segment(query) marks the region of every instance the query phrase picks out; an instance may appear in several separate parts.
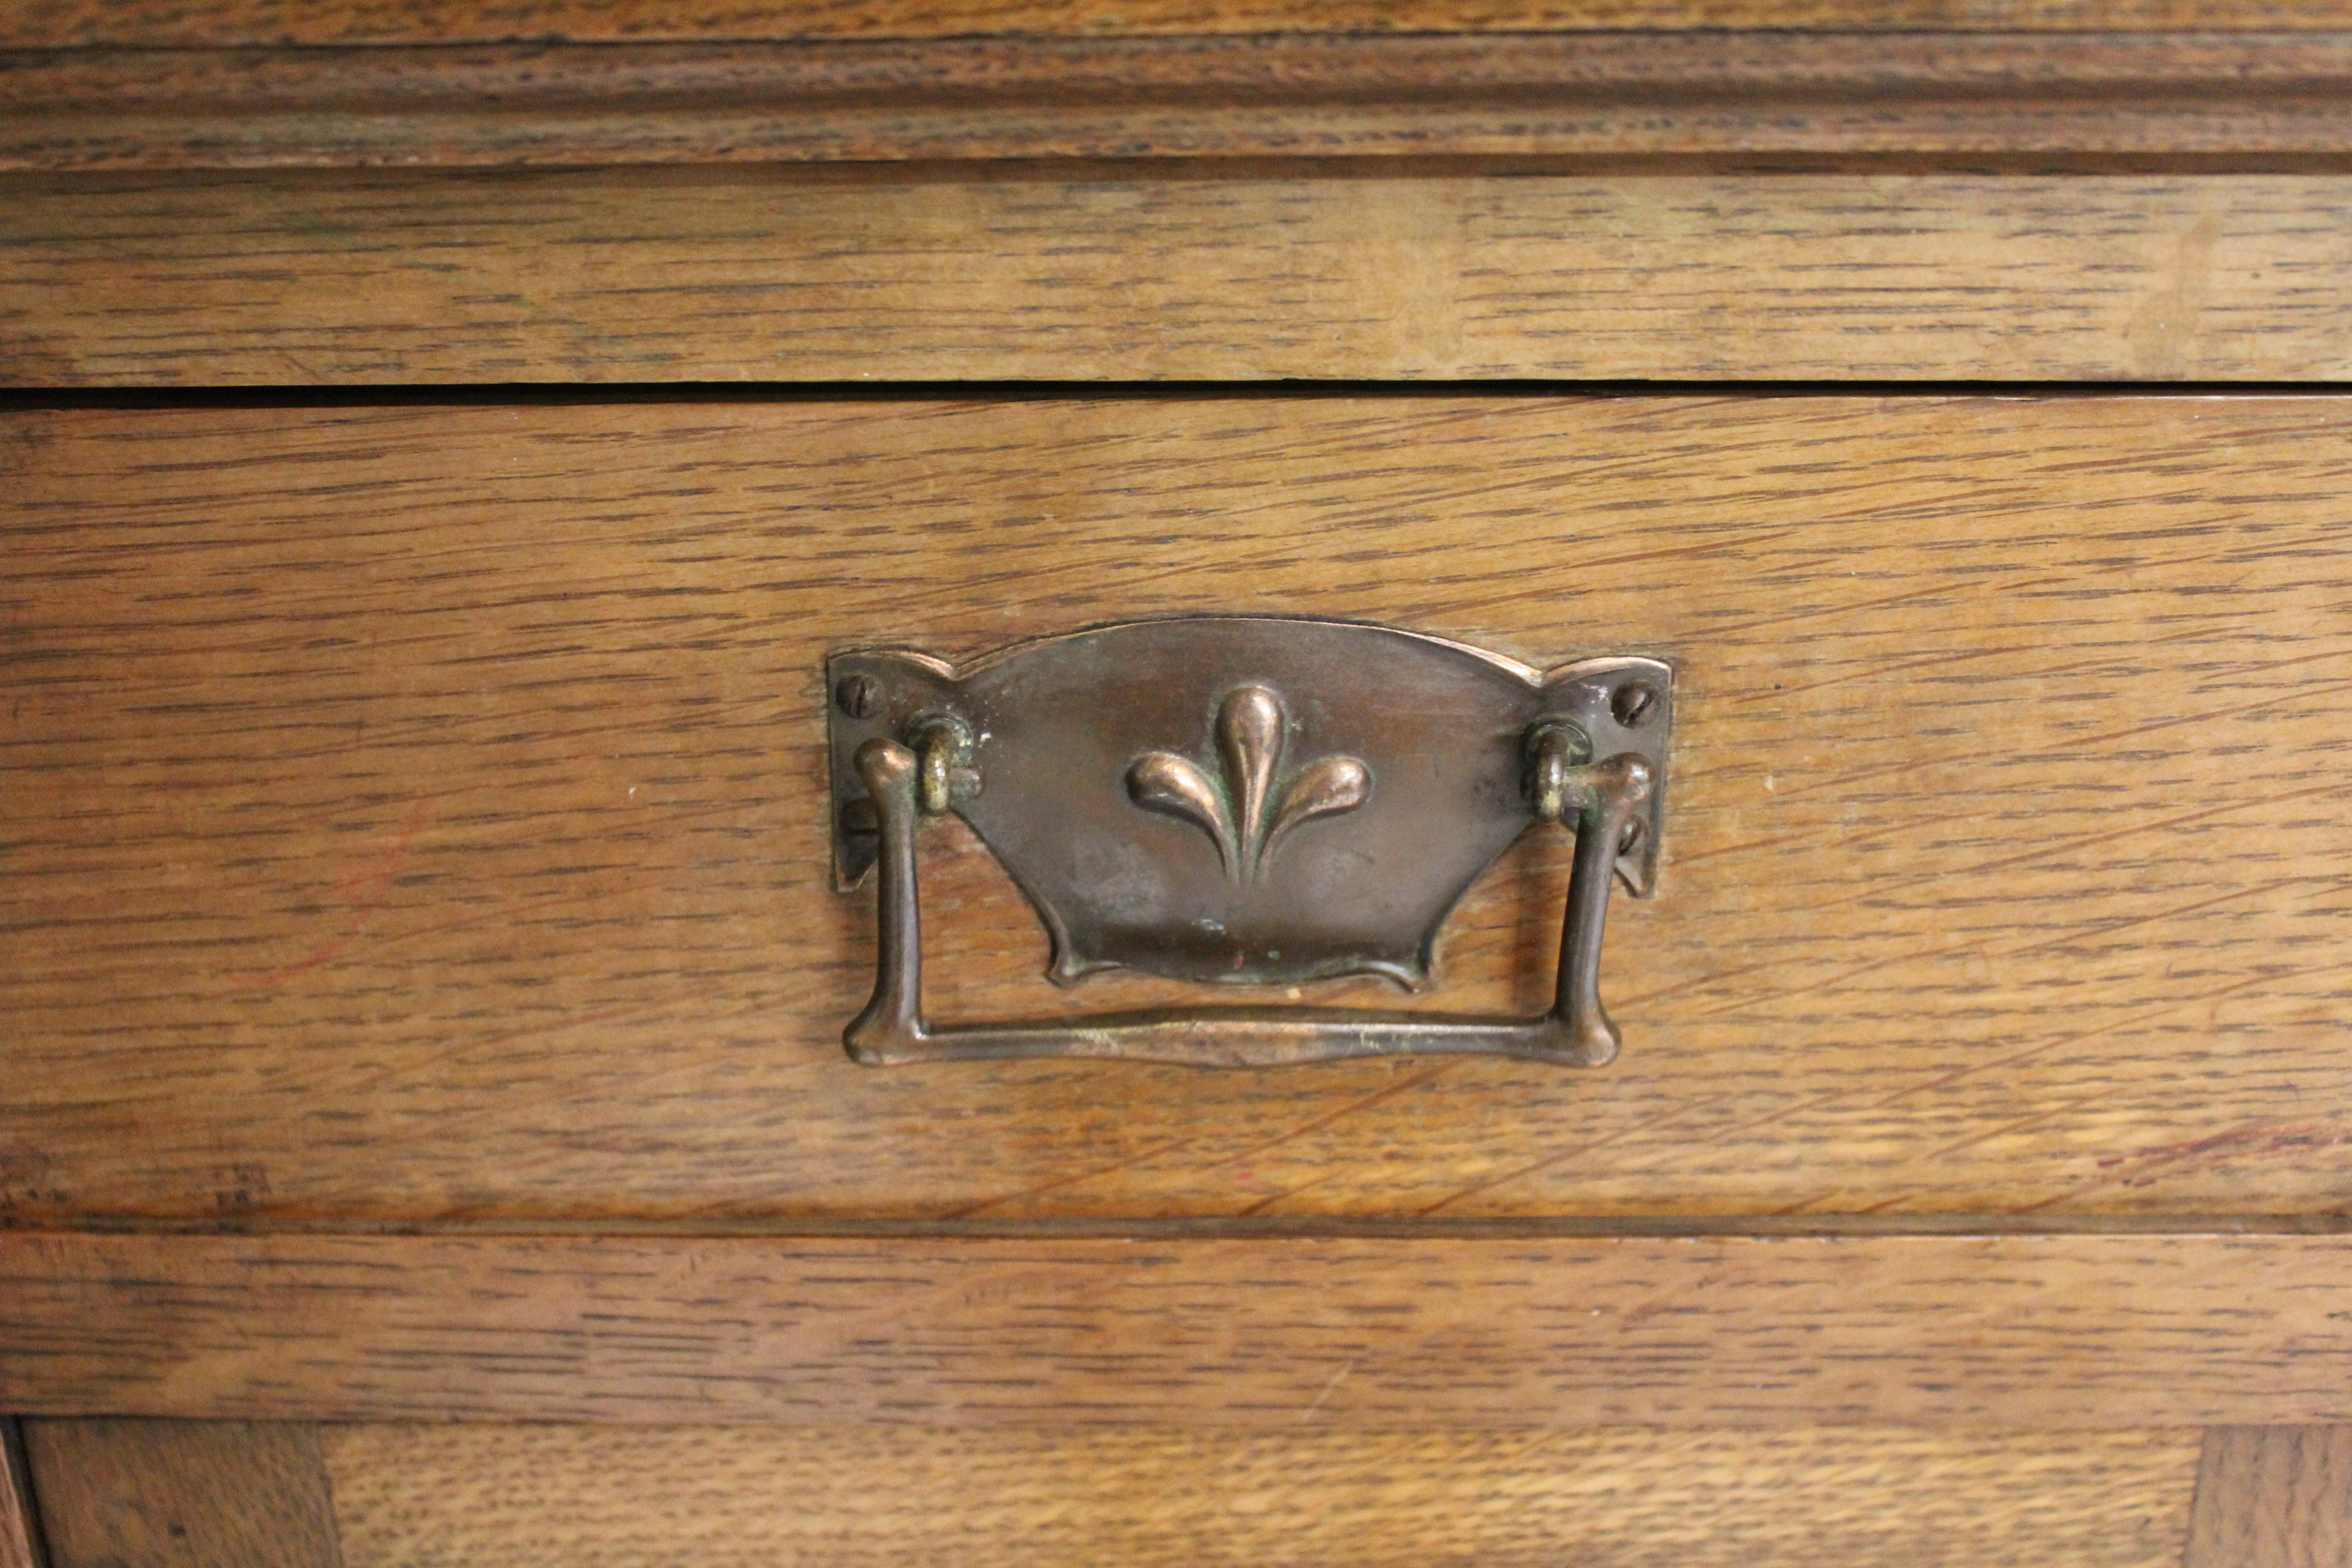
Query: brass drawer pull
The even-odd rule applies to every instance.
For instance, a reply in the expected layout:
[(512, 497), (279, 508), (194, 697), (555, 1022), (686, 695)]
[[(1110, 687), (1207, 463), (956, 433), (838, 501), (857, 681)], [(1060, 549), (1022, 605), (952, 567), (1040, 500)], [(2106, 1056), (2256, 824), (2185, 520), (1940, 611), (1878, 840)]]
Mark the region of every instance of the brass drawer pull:
[[(1281, 617), (1204, 616), (1126, 623), (1011, 647), (960, 668), (906, 650), (847, 650), (828, 660), (836, 883), (846, 889), (879, 864), (877, 985), (844, 1038), (864, 1063), (1077, 1055), (1243, 1067), (1411, 1053), (1485, 1053), (1583, 1066), (1611, 1061), (1620, 1043), (1597, 991), (1611, 880), (1645, 897), (1655, 882), (1672, 700), (1671, 669), (1651, 658), (1594, 658), (1545, 674), (1458, 643), (1377, 626)], [(1535, 1019), (1310, 1007), (1222, 1006), (1106, 1015), (1048, 1022), (940, 1024), (923, 1017), (916, 829), (924, 815), (959, 814), (1013, 874), (1048, 927), (1057, 984), (1115, 966), (1216, 984), (1289, 985), (1348, 974), (1381, 973), (1413, 990), (1427, 984), (1439, 926), (1474, 880), (1533, 821), (1564, 822), (1577, 833), (1554, 1007)]]

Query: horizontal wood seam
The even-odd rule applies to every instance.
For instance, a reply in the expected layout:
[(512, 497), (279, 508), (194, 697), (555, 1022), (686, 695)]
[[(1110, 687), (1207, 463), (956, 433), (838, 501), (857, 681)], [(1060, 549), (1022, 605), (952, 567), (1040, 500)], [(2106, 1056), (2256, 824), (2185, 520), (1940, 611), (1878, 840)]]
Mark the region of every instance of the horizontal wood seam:
[(1343, 1241), (1753, 1240), (2141, 1237), (2288, 1237), (2352, 1236), (2352, 1215), (1877, 1215), (1850, 1214), (1694, 1215), (1397, 1217), (1364, 1215), (1265, 1218), (1197, 1217), (960, 1219), (797, 1218), (740, 1221), (624, 1219), (363, 1221), (351, 1218), (209, 1221), (187, 1217), (76, 1215), (70, 1224), (0, 1223), (0, 1238), (95, 1237), (287, 1238), (318, 1237), (409, 1237), (477, 1240), (598, 1237), (618, 1240), (758, 1240), (782, 1244), (844, 1240), (1050, 1241), (1071, 1240), (1313, 1242)]

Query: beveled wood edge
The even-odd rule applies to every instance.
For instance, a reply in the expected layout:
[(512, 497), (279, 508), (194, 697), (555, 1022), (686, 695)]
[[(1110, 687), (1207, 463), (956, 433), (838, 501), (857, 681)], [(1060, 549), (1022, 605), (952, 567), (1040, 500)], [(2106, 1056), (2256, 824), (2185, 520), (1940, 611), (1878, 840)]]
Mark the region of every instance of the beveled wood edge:
[(13, 1416), (0, 1415), (0, 1568), (43, 1568), (45, 1558), (39, 1534), (20, 1423)]
[(1449, 155), (1819, 157), (1843, 154), (2306, 157), (2352, 153), (2352, 32), (2103, 34), (1719, 32), (1376, 36), (1310, 35), (205, 49), (0, 51), (0, 170), (526, 165), (650, 163)]
[(112, 1414), (205, 1418), (1265, 1426), (1308, 1421), (1362, 1426), (1937, 1425), (2099, 1426), (2321, 1424), (2352, 1420), (2352, 1327), (2334, 1310), (2352, 1289), (2352, 1237), (2285, 1235), (1115, 1240), (679, 1238), (371, 1236), (173, 1237), (21, 1231), (0, 1237), (0, 1406), (28, 1415)]
[(232, 1563), (237, 1568), (340, 1568), (341, 1556), (329, 1475), (318, 1428), (310, 1423), (217, 1422), (103, 1417), (30, 1420), (23, 1424), (31, 1470), (38, 1487), (44, 1542), (57, 1568), (196, 1568)]
[(2182, 1568), (2302, 1568), (2352, 1560), (2352, 1426), (2210, 1426), (2204, 1436)]

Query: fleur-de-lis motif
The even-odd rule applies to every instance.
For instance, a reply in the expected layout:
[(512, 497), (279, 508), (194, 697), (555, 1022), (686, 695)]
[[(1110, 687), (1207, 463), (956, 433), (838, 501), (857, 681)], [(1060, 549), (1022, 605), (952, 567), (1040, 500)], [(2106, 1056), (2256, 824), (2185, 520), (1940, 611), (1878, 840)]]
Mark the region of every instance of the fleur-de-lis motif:
[(1366, 763), (1353, 756), (1333, 755), (1316, 760), (1293, 775), (1268, 814), (1285, 741), (1286, 719), (1279, 697), (1268, 688), (1247, 684), (1230, 692), (1221, 703), (1213, 728), (1223, 776), (1222, 785), (1190, 758), (1170, 752), (1152, 752), (1135, 762), (1127, 773), (1128, 793), (1138, 806), (1190, 821), (1203, 829), (1214, 842), (1228, 880), (1254, 884), (1292, 828), (1313, 818), (1355, 810), (1370, 798), (1371, 777)]

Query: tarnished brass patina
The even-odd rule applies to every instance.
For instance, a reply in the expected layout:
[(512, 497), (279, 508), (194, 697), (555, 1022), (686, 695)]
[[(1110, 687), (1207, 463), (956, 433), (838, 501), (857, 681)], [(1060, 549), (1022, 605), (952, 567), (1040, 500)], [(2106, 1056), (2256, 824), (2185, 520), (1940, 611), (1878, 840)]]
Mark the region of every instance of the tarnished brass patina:
[[(847, 650), (829, 660), (836, 875), (845, 889), (880, 864), (878, 984), (845, 1040), (861, 1062), (1088, 1055), (1214, 1065), (1269, 1065), (1379, 1054), (1490, 1053), (1584, 1066), (1608, 1062), (1619, 1042), (1597, 994), (1601, 939), (1612, 879), (1645, 896), (1655, 880), (1672, 698), (1671, 669), (1643, 657), (1591, 658), (1545, 673), (1454, 642), (1381, 626), (1307, 619), (1234, 616), (1132, 622), (1015, 646), (959, 668), (905, 650)], [(1349, 974), (1379, 973), (1413, 990), (1428, 984), (1439, 927), (1474, 879), (1532, 822), (1563, 822), (1577, 837), (1555, 1007), (1528, 1020), (1307, 1007), (1214, 1006), (1036, 1023), (936, 1024), (921, 1016), (916, 831), (922, 816), (953, 811), (973, 827), (1036, 907), (1053, 940), (1052, 978), (1063, 984), (1115, 966), (1220, 985), (1289, 985)]]

